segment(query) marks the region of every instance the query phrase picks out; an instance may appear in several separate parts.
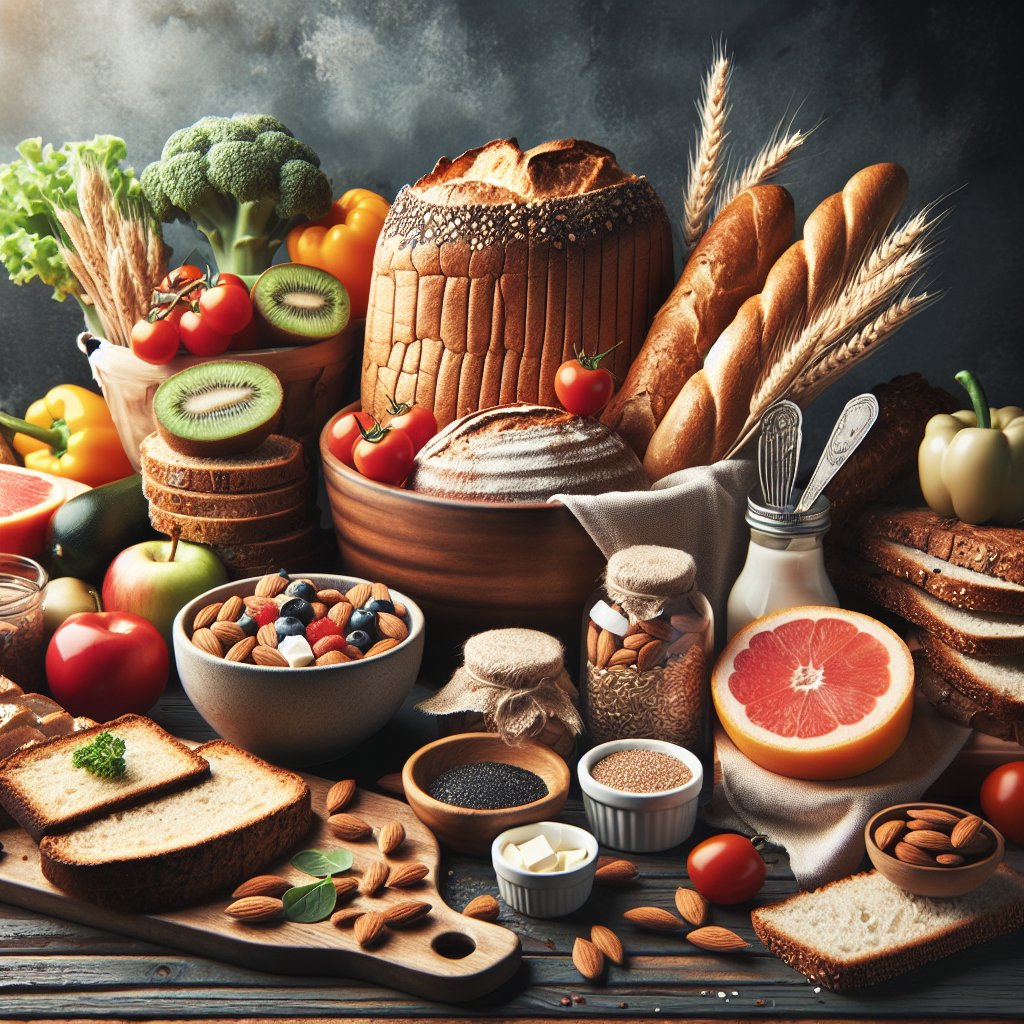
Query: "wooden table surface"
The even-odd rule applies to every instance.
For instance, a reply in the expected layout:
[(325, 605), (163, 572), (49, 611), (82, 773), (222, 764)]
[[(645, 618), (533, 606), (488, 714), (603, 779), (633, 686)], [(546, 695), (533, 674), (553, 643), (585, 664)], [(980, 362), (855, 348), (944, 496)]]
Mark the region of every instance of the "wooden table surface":
[[(1024, 991), (1024, 932), (979, 946), (888, 983), (852, 994), (835, 994), (811, 984), (760, 947), (749, 923), (749, 908), (714, 908), (712, 922), (732, 928), (752, 943), (750, 952), (727, 957), (707, 955), (676, 936), (641, 931), (622, 919), (623, 910), (642, 904), (672, 909), (674, 889), (685, 881), (683, 851), (633, 857), (642, 872), (638, 885), (624, 890), (597, 888), (583, 909), (557, 921), (530, 920), (502, 906), (500, 923), (520, 934), (524, 954), (521, 969), (511, 981), (484, 999), (461, 1005), (428, 1003), (402, 993), (338, 977), (276, 976), (210, 960), (0, 904), (0, 1019), (265, 1019), (286, 1020), (384, 1018), (396, 1021), (409, 1019), (556, 1018), (569, 1019), (682, 1017), (720, 1021), (745, 1019), (880, 1020), (913, 1018), (1021, 1020)], [(407, 710), (361, 751), (316, 771), (330, 778), (353, 777), (369, 788), (383, 774), (399, 770), (408, 752), (432, 737), (429, 724)], [(575, 936), (588, 934), (593, 923), (607, 923), (622, 937), (629, 964), (611, 969), (599, 987), (582, 980), (569, 958)], [(451, 854), (442, 862), (441, 891), (448, 904), (459, 910), (478, 893), (498, 893), (489, 861)], [(213, 735), (177, 687), (173, 687), (162, 699), (153, 716), (178, 736), (204, 741)], [(795, 890), (784, 852), (768, 850), (769, 874), (760, 899), (771, 902)], [(579, 799), (569, 802), (563, 818), (585, 825)], [(1008, 852), (1009, 862), (1024, 871), (1024, 851), (1015, 847)]]

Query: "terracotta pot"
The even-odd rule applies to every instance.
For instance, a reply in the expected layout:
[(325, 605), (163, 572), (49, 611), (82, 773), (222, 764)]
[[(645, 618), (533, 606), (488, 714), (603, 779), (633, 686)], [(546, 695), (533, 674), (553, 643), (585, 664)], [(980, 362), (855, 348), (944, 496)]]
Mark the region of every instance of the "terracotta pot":
[[(259, 363), (273, 370), (280, 379), (284, 389), (284, 403), (278, 432), (301, 441), (311, 459), (315, 458), (318, 433), (326, 420), (345, 399), (344, 388), (353, 357), (361, 343), (364, 320), (353, 322), (337, 337), (310, 345), (227, 352), (217, 359), (236, 359)], [(163, 365), (149, 364), (137, 358), (129, 349), (93, 339), (91, 335), (81, 335), (78, 346), (88, 354), (92, 373), (107, 402), (127, 456), (137, 471), (139, 467), (139, 444), (155, 428), (152, 409), (153, 394), (163, 381), (180, 370), (210, 360), (206, 357), (179, 355)]]
[(371, 481), (345, 466), (330, 453), (325, 440), (335, 419), (359, 406), (353, 404), (332, 417), (321, 434), (320, 451), (326, 492), (345, 571), (355, 575), (384, 580), (415, 598), (427, 616), (427, 660), (437, 673), (436, 684), (457, 659), (459, 646), (471, 635), (485, 629), (518, 626), (543, 630), (559, 637), (567, 647), (567, 665), (577, 665), (582, 608), (604, 566), (604, 560), (594, 542), (568, 509), (559, 504), (519, 504), (466, 502), (435, 497)]

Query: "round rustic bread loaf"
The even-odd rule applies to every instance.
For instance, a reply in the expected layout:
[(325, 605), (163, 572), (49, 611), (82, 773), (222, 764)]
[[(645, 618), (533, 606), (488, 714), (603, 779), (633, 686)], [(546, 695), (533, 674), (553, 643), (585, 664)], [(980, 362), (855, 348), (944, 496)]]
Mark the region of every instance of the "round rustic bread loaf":
[(519, 404), (476, 411), (449, 425), (424, 446), (406, 483), (410, 489), (435, 496), (472, 501), (519, 502), (543, 502), (557, 493), (586, 494), (647, 489), (649, 483), (638, 459), (621, 437), (595, 419), (575, 416), (561, 409), (527, 404)]
[(392, 205), (377, 244), (366, 325), (362, 378), (362, 407), (380, 418), (390, 396), (431, 407), (442, 426), (476, 409), (520, 401), (554, 404), (553, 378), (559, 364), (579, 350), (592, 354), (622, 343), (603, 363), (622, 380), (673, 280), (671, 229), (662, 203), (646, 179), (621, 170), (610, 151), (581, 140), (557, 140), (523, 152), (514, 139), (494, 141), (451, 160), (442, 158), (431, 173), (401, 190)]

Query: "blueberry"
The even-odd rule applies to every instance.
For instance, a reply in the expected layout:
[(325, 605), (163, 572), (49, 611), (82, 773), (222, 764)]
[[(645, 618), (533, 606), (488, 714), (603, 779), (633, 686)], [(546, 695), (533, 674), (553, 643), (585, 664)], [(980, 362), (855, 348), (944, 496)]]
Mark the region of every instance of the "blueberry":
[(301, 621), (305, 625), (311, 622), (315, 616), (314, 610), (309, 601), (299, 597), (294, 597), (281, 605), (280, 612), (282, 616), (295, 618)]
[(394, 614), (394, 605), (392, 601), (385, 599), (374, 599), (362, 607), (372, 612), (377, 613), (383, 612), (391, 614)]
[(376, 613), (365, 607), (361, 607), (353, 610), (349, 619), (349, 625), (352, 630), (364, 631), (371, 636), (376, 632)]
[(304, 635), (305, 629), (305, 625), (300, 619), (290, 616), (281, 616), (275, 620), (275, 631), (279, 641), (288, 636), (297, 635)]
[(252, 636), (256, 634), (259, 628), (258, 622), (251, 616), (247, 613), (243, 613), (237, 622), (247, 636)]
[(345, 638), (346, 643), (353, 645), (365, 653), (373, 643), (372, 637), (364, 630), (359, 629), (351, 631)]
[(316, 598), (316, 590), (309, 580), (293, 580), (284, 590), (284, 594), (294, 597), (300, 598), (308, 602), (313, 602)]

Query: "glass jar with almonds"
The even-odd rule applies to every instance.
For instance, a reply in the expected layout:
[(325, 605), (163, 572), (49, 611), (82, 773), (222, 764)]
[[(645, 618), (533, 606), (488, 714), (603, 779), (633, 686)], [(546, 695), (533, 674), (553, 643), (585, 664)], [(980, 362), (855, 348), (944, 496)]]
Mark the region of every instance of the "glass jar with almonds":
[(709, 674), (713, 650), (713, 612), (705, 596), (695, 589), (696, 569), (692, 556), (678, 549), (649, 545), (627, 547), (610, 557), (602, 586), (588, 601), (585, 614), (582, 670), (584, 721), (592, 745), (616, 739), (651, 738), (679, 744), (705, 759), (710, 745), (709, 714)]

